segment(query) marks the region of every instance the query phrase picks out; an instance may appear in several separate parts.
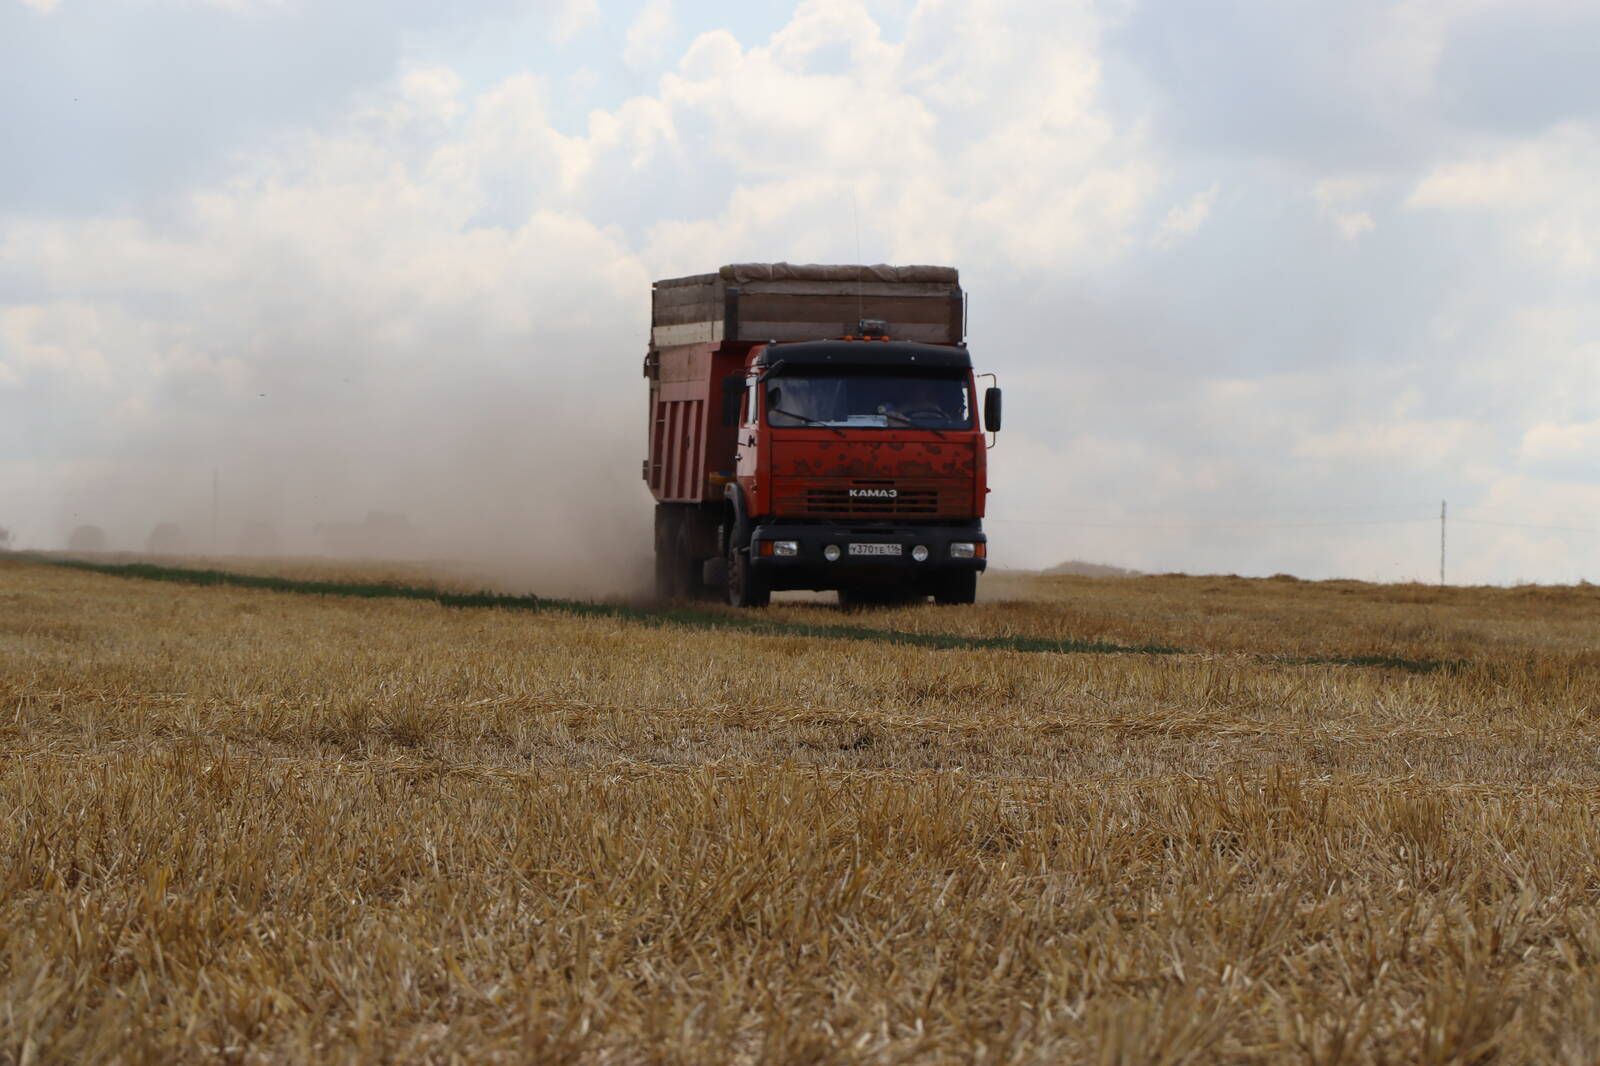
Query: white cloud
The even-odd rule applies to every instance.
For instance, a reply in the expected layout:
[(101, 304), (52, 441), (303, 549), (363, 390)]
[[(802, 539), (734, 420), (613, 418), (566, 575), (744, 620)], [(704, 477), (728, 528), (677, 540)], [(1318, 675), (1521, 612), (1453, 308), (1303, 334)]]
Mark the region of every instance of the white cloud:
[(1520, 453), (1525, 460), (1538, 463), (1558, 463), (1566, 465), (1587, 467), (1600, 480), (1600, 420), (1578, 423), (1542, 423), (1532, 426), (1523, 435)]
[(554, 0), (554, 10), (552, 20), (552, 32), (556, 40), (563, 43), (571, 41), (597, 21), (599, 16), (598, 0)]
[(679, 67), (661, 80), (660, 105), (686, 154), (675, 165), (725, 171), (734, 178), (722, 211), (692, 219), (674, 218), (655, 227), (647, 256), (653, 262), (692, 269), (692, 257), (759, 257), (776, 244), (802, 255), (853, 256), (853, 210), (859, 211), (865, 257), (927, 260), (962, 255), (967, 263), (1054, 264), (1070, 257), (1086, 269), (1123, 251), (1158, 180), (1158, 168), (1135, 138), (1118, 130), (1098, 108), (1094, 21), (1074, 6), (1044, 20), (1025, 2), (984, 6), (927, 4), (912, 13), (904, 43), (888, 43), (863, 5), (855, 0), (808, 0), (767, 44), (746, 50), (722, 31), (697, 37)]
[(1524, 253), (1544, 264), (1576, 272), (1591, 271), (1600, 251), (1600, 197), (1596, 197), (1596, 175), (1600, 173), (1600, 132), (1584, 124), (1566, 123), (1537, 137), (1509, 143), (1434, 168), (1417, 182), (1406, 202), (1411, 209), (1488, 213), (1501, 220)]
[(1185, 202), (1172, 208), (1162, 220), (1155, 242), (1162, 246), (1171, 246), (1195, 234), (1209, 217), (1218, 194), (1218, 186), (1213, 185), (1208, 189), (1197, 193)]
[(644, 5), (627, 28), (622, 56), (624, 64), (632, 71), (643, 72), (653, 67), (661, 61), (665, 54), (669, 36), (673, 28), (672, 0), (646, 0)]
[(1345, 241), (1352, 242), (1376, 228), (1376, 223), (1371, 213), (1362, 206), (1372, 197), (1379, 184), (1379, 180), (1369, 175), (1345, 176), (1320, 179), (1313, 187), (1313, 195), (1321, 214), (1331, 222)]
[(403, 120), (415, 120), (449, 122), (458, 116), (461, 110), (459, 98), (462, 83), (454, 71), (441, 67), (426, 67), (412, 70), (402, 76), (395, 98), (394, 117)]
[(1310, 459), (1360, 459), (1416, 466), (1434, 466), (1462, 453), (1463, 447), (1479, 429), (1467, 419), (1406, 420), (1399, 417), (1382, 421), (1352, 421), (1330, 430), (1303, 434), (1294, 447), (1294, 455)]
[(1339, 212), (1334, 215), (1334, 222), (1344, 240), (1353, 241), (1365, 233), (1372, 231), (1376, 225), (1371, 215), (1363, 210), (1354, 212)]
[(104, 351), (108, 333), (114, 336), (118, 330), (108, 330), (102, 320), (102, 314), (95, 306), (81, 303), (59, 302), (45, 305), (16, 305), (0, 307), (0, 385), (17, 385), (33, 374), (41, 372), (58, 374), (77, 385), (105, 385), (111, 380), (111, 370)]

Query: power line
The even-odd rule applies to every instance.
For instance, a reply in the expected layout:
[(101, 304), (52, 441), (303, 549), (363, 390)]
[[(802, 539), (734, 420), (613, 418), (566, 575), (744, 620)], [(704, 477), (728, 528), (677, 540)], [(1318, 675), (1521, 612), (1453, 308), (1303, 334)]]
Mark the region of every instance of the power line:
[[(1185, 512), (1184, 519), (1217, 516), (1231, 520), (1252, 515), (1276, 518), (1282, 516), (1357, 512), (1373, 517), (1400, 514), (1408, 519), (1419, 512), (1417, 506), (1413, 504), (1360, 505), (1356, 504), (1324, 504), (1300, 506), (1224, 507), (1203, 510), (1191, 509)], [(1059, 513), (1095, 513), (1095, 507), (1064, 504), (1054, 508)]]
[(1462, 518), (1458, 516), (1456, 522), (1473, 525), (1574, 533), (1592, 535), (1600, 535), (1600, 528), (1594, 528), (1495, 521)]
[[(1047, 525), (1077, 528), (1121, 530), (1283, 529), (1331, 528), (1404, 525), (1443, 522), (1443, 514), (1425, 517), (1386, 519), (1357, 519), (1299, 522), (1265, 522), (1244, 520), (1225, 522), (1196, 522), (1179, 519), (1141, 522), (1082, 521), (1070, 518), (1048, 519), (1033, 519), (1002, 516), (988, 516), (985, 521), (1003, 524)], [(1455, 520), (1459, 524), (1600, 536), (1600, 528), (1494, 521), (1461, 517), (1459, 511)]]
[(1080, 528), (1119, 529), (1168, 529), (1172, 530), (1278, 528), (1286, 529), (1397, 525), (1435, 522), (1433, 517), (1395, 519), (1341, 520), (1314, 522), (1260, 522), (1246, 521), (1224, 522), (1194, 522), (1178, 521), (1126, 523), (1117, 522), (1080, 521), (1068, 519), (1027, 519), (989, 516), (985, 521), (1010, 524), (1052, 525)]
[[(1496, 518), (1512, 520), (1527, 513), (1517, 508), (1476, 505), (1468, 507), (1458, 507), (1458, 512), (1483, 516), (1487, 518)], [(1559, 514), (1555, 521), (1562, 522), (1570, 518), (1574, 521), (1581, 522), (1589, 518), (1590, 513), (1579, 511), (1571, 511)]]

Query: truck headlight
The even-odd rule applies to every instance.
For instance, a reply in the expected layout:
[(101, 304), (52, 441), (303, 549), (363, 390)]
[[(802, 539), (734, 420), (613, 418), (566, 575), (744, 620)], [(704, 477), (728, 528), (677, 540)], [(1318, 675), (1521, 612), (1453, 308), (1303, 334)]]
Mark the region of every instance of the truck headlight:
[(915, 562), (925, 562), (929, 556), (929, 552), (927, 547), (923, 545), (917, 545), (912, 548), (911, 555)]
[(950, 554), (952, 558), (965, 559), (971, 559), (976, 557), (976, 544), (972, 542), (951, 542), (950, 547)]
[(830, 544), (825, 547), (823, 551), (824, 558), (829, 562), (833, 562), (838, 561), (842, 553), (840, 547), (834, 544)]
[(777, 556), (796, 556), (798, 553), (798, 542), (791, 540), (778, 540), (773, 543), (773, 554)]

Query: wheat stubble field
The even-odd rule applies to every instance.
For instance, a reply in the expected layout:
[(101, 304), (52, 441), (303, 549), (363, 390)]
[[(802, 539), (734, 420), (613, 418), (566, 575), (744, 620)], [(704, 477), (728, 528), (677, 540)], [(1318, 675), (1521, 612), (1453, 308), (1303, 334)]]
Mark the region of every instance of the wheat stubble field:
[[(774, 607), (761, 631), (715, 628), (728, 612), (663, 616), (448, 607), (424, 600), (185, 585), (10, 559), (0, 573), (0, 1062), (126, 1061), (1105, 1062), (1595, 1062), (1600, 1054), (1600, 589), (1449, 589), (1217, 578), (991, 578), (975, 611), (906, 608), (856, 615), (806, 603)], [(872, 638), (876, 631), (954, 635), (951, 648)]]

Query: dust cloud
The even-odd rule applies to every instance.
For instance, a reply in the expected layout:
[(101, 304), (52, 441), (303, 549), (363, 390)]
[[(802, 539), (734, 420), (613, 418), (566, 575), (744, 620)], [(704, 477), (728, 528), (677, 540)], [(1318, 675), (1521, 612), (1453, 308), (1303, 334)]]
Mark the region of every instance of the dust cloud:
[(54, 489), (56, 547), (67, 547), (73, 531), (91, 527), (104, 531), (103, 551), (241, 561), (266, 557), (376, 561), (425, 569), (455, 583), (555, 596), (636, 597), (648, 589), (652, 501), (639, 475), (645, 440), (645, 384), (637, 374), (644, 348), (642, 328), (631, 343), (618, 329), (599, 354), (574, 359), (575, 338), (537, 340), (516, 352), (472, 350), (469, 339), (440, 343), (435, 356), (414, 350), (396, 357), (317, 358), (315, 353), (257, 359), (232, 373), (180, 377), (147, 402), (148, 416), (123, 423), (102, 440), (103, 456)]

